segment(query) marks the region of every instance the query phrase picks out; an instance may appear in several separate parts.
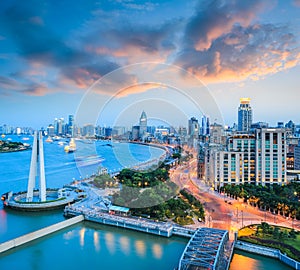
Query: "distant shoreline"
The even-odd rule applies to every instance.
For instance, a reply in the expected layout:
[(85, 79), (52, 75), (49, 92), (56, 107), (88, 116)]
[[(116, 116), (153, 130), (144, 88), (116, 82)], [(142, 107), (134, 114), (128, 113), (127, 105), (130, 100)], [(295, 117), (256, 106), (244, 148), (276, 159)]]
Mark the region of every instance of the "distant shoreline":
[(22, 149), (11, 149), (3, 151), (4, 150), (0, 150), (0, 154), (5, 153), (17, 152), (29, 150), (30, 148), (29, 146), (28, 148)]
[(17, 142), (8, 142), (0, 141), (0, 153), (7, 153), (23, 151), (30, 149), (32, 147), (29, 145)]

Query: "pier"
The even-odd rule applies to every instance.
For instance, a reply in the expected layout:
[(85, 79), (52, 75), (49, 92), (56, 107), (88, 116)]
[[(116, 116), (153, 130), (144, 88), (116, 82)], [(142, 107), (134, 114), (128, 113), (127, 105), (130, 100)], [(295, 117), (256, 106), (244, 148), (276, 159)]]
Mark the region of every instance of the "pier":
[(83, 221), (84, 217), (81, 215), (69, 219), (55, 224), (27, 234), (5, 242), (0, 244), (0, 253), (7, 251), (14, 248), (25, 244), (32, 241), (43, 237), (60, 230)]

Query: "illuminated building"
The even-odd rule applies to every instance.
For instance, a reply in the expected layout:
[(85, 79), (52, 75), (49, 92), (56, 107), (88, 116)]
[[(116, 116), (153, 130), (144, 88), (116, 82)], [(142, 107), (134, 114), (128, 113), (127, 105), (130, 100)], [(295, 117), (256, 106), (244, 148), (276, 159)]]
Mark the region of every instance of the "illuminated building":
[(259, 128), (261, 129), (256, 129), (255, 134), (240, 134), (229, 137), (226, 150), (220, 150), (212, 151), (212, 156), (210, 160), (213, 172), (209, 179), (215, 187), (220, 187), (229, 184), (242, 184), (246, 183), (255, 184), (268, 185), (276, 183), (279, 184), (287, 184), (287, 152), (286, 129), (278, 128)]
[(249, 133), (252, 122), (252, 109), (250, 105), (250, 98), (241, 98), (240, 100), (240, 104), (238, 110), (238, 131), (247, 132)]

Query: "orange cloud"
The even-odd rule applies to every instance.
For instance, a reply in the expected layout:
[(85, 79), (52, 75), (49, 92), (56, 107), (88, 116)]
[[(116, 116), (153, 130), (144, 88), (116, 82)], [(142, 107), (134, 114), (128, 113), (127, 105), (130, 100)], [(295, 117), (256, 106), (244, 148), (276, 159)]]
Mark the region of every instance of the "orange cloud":
[(95, 48), (91, 46), (86, 46), (86, 50), (91, 53), (95, 53), (98, 55), (105, 55), (112, 56), (118, 59), (118, 61), (122, 61), (122, 59), (125, 64), (130, 64), (139, 62), (143, 61), (144, 62), (151, 61), (160, 62), (164, 63), (171, 51), (172, 50), (155, 50), (151, 51), (147, 50), (144, 50), (143, 47), (139, 47), (132, 44), (126, 44), (120, 48), (112, 49), (114, 48), (109, 48), (101, 46)]
[(130, 95), (148, 91), (149, 90), (158, 88), (163, 89), (161, 88), (166, 88), (166, 86), (160, 83), (154, 83), (148, 82), (150, 83), (141, 83), (129, 86), (120, 90), (117, 94), (116, 97), (122, 97)]

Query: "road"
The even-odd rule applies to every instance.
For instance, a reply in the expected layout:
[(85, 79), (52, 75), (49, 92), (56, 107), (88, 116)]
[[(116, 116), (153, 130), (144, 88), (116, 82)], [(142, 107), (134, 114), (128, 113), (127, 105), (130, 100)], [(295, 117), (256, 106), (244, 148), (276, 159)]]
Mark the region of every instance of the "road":
[[(232, 233), (245, 225), (261, 223), (263, 221), (273, 224), (294, 228), (300, 230), (300, 222), (296, 220), (287, 219), (279, 215), (275, 215), (267, 211), (262, 211), (247, 204), (240, 200), (236, 200), (225, 196), (215, 191), (211, 188), (205, 185), (204, 181), (197, 179), (197, 168), (196, 170), (197, 161), (195, 157), (188, 162), (180, 165), (170, 171), (170, 177), (172, 181), (178, 185), (181, 189), (185, 188), (203, 204), (206, 212), (206, 226), (221, 229), (225, 229)], [(198, 226), (202, 224), (194, 224)]]

